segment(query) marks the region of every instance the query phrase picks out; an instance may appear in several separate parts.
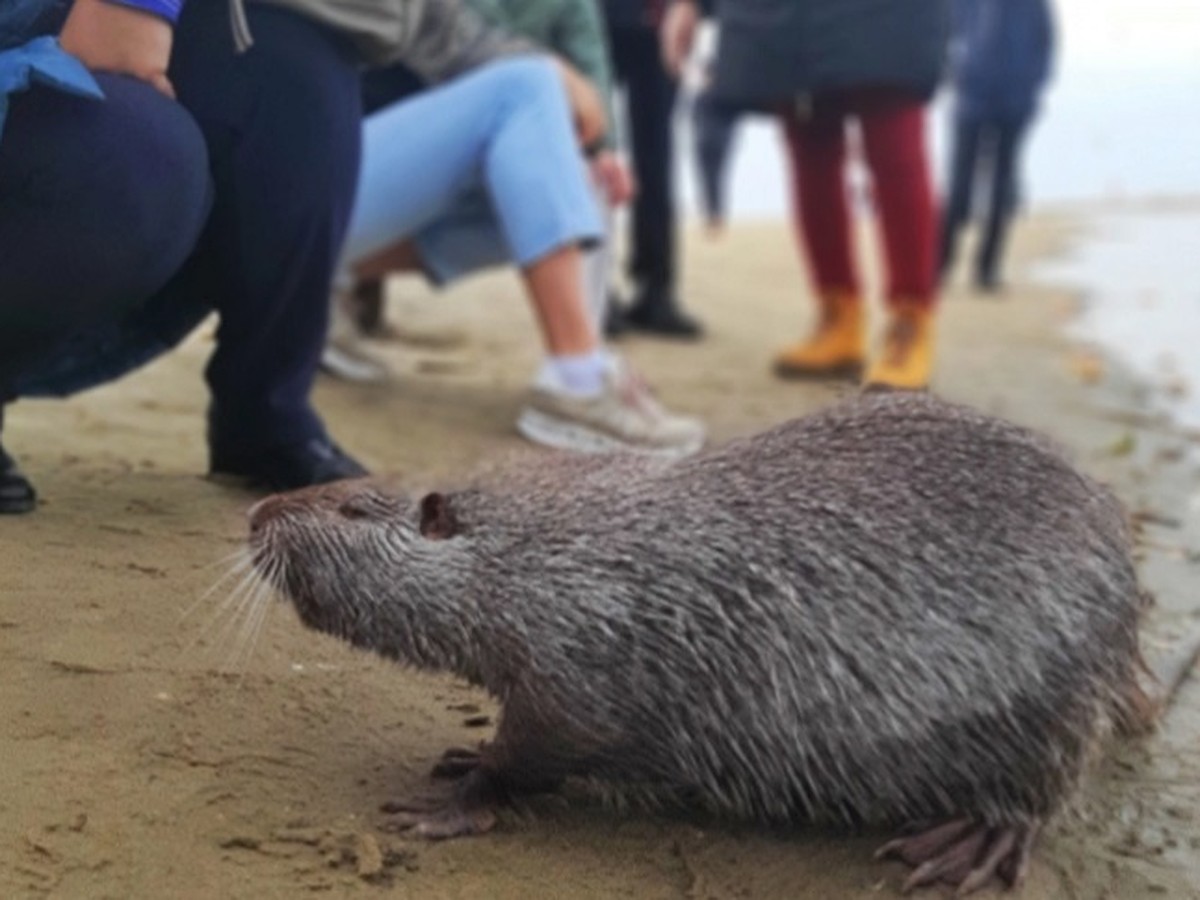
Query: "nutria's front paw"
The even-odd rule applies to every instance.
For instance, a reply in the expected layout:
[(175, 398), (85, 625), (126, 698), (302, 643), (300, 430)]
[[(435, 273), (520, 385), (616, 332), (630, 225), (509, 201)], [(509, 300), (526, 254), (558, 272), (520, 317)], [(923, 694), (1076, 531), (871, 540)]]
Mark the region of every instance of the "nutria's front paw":
[(1025, 877), (1033, 844), (1040, 826), (1039, 822), (1016, 826), (993, 827), (960, 819), (887, 843), (877, 851), (876, 858), (898, 858), (914, 868), (902, 886), (903, 893), (942, 882), (955, 888), (955, 896), (962, 897), (979, 889), (997, 876), (1010, 888), (1017, 886)]
[(477, 751), (468, 748), (454, 747), (447, 749), (431, 771), (431, 777), (438, 779), (458, 779), (464, 777), (480, 767), (482, 760), (482, 750), (486, 745), (482, 743)]

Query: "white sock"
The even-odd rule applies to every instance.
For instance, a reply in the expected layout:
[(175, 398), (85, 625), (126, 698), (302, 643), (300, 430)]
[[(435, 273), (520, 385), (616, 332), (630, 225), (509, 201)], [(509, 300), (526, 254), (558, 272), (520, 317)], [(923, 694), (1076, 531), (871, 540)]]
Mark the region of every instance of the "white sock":
[(606, 373), (610, 366), (609, 355), (603, 348), (599, 347), (585, 354), (550, 356), (544, 360), (535, 381), (541, 387), (551, 390), (582, 396), (593, 396), (601, 393), (604, 387)]

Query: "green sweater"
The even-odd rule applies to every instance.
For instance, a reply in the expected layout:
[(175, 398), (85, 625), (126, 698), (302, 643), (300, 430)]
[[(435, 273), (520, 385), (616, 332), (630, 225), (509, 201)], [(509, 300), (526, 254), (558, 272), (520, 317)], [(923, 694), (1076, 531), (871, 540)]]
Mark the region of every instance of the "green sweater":
[(602, 145), (608, 150), (616, 146), (613, 137), (616, 121), (612, 102), (613, 84), (610, 58), (606, 35), (597, 0), (466, 0), (486, 21), (524, 38), (560, 56), (579, 70), (590, 80), (606, 101), (609, 127)]

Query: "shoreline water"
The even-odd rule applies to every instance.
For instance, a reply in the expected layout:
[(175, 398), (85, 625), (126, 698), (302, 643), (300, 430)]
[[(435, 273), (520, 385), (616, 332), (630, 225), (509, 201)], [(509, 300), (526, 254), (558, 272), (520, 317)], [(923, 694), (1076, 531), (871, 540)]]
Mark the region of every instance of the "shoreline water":
[(1200, 281), (1196, 277), (1194, 252), (1200, 247), (1200, 203), (1179, 203), (1172, 205), (1150, 203), (1109, 208), (1091, 220), (1087, 229), (1062, 256), (1033, 265), (1032, 277), (1079, 292), (1082, 298), (1080, 314), (1068, 331), (1071, 339), (1101, 347), (1154, 389), (1156, 411), (1165, 412), (1186, 427), (1200, 430)]

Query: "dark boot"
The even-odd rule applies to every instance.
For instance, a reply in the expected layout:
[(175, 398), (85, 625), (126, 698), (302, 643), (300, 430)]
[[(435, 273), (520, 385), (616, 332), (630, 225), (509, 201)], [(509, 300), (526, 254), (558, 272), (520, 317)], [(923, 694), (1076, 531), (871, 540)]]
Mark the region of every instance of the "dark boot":
[(252, 488), (264, 488), (270, 491), (286, 491), (369, 474), (364, 466), (347, 454), (324, 433), (274, 443), (246, 442), (246, 425), (223, 419), (215, 407), (210, 407), (208, 415), (208, 432), (210, 475), (235, 479)]
[(669, 289), (647, 288), (640, 292), (632, 305), (625, 314), (625, 322), (629, 329), (659, 336), (685, 340), (697, 340), (703, 336), (703, 327), (696, 319), (681, 310), (676, 297)]
[(603, 324), (604, 333), (607, 338), (614, 339), (624, 335), (628, 329), (626, 318), (627, 311), (625, 303), (616, 289), (610, 289), (608, 294)]
[(385, 313), (384, 283), (382, 279), (370, 279), (358, 281), (350, 301), (350, 305), (355, 323), (363, 335), (375, 337), (388, 337), (389, 331)]

